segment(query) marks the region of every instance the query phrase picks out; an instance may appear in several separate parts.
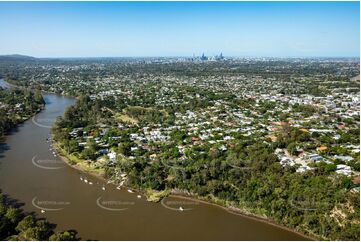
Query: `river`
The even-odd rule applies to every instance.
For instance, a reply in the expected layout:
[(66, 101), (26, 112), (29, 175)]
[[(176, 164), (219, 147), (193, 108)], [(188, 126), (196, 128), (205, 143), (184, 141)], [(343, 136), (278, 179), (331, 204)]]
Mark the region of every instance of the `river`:
[[(138, 198), (138, 194), (129, 192), (125, 189), (118, 190), (113, 184), (105, 184), (102, 180), (82, 173), (64, 164), (53, 151), (48, 140), (50, 136), (50, 127), (58, 115), (63, 115), (65, 109), (76, 102), (72, 98), (51, 94), (43, 94), (46, 104), (44, 110), (6, 135), (0, 143), (0, 188), (6, 194), (24, 204), (23, 210), (36, 212), (39, 217), (45, 217), (48, 221), (57, 225), (56, 230), (75, 229), (83, 240), (89, 239), (96, 240), (305, 240), (306, 238), (290, 231), (261, 221), (246, 217), (232, 214), (219, 207), (178, 198), (168, 198), (163, 203), (151, 203), (146, 201), (144, 197)], [(0, 86), (6, 86), (5, 82), (0, 79)]]

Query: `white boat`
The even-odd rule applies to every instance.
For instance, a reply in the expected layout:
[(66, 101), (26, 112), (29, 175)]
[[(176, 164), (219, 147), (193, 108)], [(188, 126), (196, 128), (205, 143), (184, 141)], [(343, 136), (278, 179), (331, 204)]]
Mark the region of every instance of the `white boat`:
[(184, 211), (183, 207), (180, 206), (179, 209), (180, 211)]
[(45, 213), (45, 211), (43, 210), (41, 210), (41, 213)]
[(102, 190), (106, 190), (106, 189), (103, 185)]
[(115, 188), (119, 190), (121, 189), (119, 185), (118, 187)]
[(94, 183), (90, 182), (87, 184), (91, 185)]
[(141, 195), (137, 195), (137, 198), (141, 198)]
[(84, 182), (87, 183), (88, 183), (88, 181), (85, 177)]
[(135, 193), (130, 189), (126, 190), (130, 193)]
[(83, 181), (83, 179), (84, 178), (80, 177), (80, 180)]

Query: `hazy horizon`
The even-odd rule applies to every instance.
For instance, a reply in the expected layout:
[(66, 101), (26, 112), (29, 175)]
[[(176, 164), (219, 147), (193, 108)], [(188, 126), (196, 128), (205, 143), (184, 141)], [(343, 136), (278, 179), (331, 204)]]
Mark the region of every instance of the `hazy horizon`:
[[(133, 59), (140, 58), (191, 58), (194, 56), (192, 55), (174, 56), (168, 55), (170, 56), (160, 56), (162, 55), (154, 56), (50, 56), (52, 57), (45, 56), (41, 57), (33, 55), (29, 55), (16, 53), (0, 53), (0, 56), (18, 56), (33, 57), (39, 59), (94, 59), (99, 58), (97, 59), (108, 58), (128, 58), (130, 59), (135, 58)], [(225, 55), (222, 51), (222, 55), (227, 58), (258, 58), (256, 59), (261, 58), (290, 59), (315, 59), (319, 58), (324, 59), (329, 59), (336, 58), (334, 59), (360, 58), (360, 56), (239, 56)], [(214, 55), (208, 55), (204, 53), (205, 56), (209, 57), (216, 56)], [(193, 57), (199, 57), (202, 55), (196, 55)]]
[(240, 57), (307, 58), (322, 58), (359, 57), (360, 46), (359, 2), (0, 2), (0, 27), (7, 35), (0, 40), (0, 51), (1, 55), (18, 54), (42, 58), (95, 58), (138, 57), (184, 57), (199, 56), (203, 53), (208, 56), (218, 55), (221, 51), (225, 56)]

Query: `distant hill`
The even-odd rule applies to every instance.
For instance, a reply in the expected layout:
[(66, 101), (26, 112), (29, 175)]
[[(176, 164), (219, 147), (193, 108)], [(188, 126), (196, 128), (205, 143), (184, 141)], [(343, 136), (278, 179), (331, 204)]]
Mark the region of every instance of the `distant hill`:
[(0, 55), (0, 61), (32, 61), (37, 59), (37, 58), (30, 56), (21, 55), (17, 54), (12, 54), (14, 55)]

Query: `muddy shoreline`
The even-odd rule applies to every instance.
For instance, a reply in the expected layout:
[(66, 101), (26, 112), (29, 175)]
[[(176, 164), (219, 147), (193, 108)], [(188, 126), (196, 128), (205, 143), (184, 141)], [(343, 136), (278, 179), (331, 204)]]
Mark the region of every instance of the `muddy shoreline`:
[(185, 194), (183, 196), (182, 194), (177, 192), (173, 193), (171, 192), (170, 196), (168, 197), (179, 198), (184, 199), (209, 205), (218, 207), (224, 210), (229, 213), (233, 214), (237, 216), (247, 217), (247, 218), (262, 222), (282, 229), (285, 230), (295, 233), (303, 237), (305, 237), (305, 239), (314, 241), (319, 239), (311, 237), (293, 229), (277, 223), (274, 221), (268, 218), (263, 217), (256, 214), (246, 213), (240, 209), (236, 208), (231, 208), (220, 205), (211, 201), (206, 200), (200, 197), (197, 197)]

